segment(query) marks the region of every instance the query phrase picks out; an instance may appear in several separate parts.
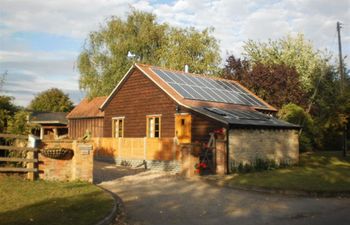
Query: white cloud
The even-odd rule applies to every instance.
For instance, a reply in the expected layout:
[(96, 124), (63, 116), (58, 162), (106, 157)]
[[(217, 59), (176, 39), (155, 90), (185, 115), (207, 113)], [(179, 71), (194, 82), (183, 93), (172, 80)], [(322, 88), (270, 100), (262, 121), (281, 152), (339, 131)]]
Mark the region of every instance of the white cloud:
[(28, 31), (45, 32), (58, 35), (78, 37), (82, 38), (86, 36), (88, 32), (97, 28), (99, 24), (103, 22), (105, 18), (114, 15), (125, 16), (125, 12), (129, 9), (130, 4), (134, 3), (136, 1), (117, 0), (119, 1), (103, 0), (61, 0), (55, 1), (49, 0), (45, 1), (31, 0), (2, 0), (1, 5), (1, 24), (11, 31)]
[(14, 95), (16, 104), (18, 104), (26, 106), (37, 93), (54, 87), (59, 88), (68, 93), (73, 93), (73, 99), (76, 103), (82, 98), (77, 93), (79, 89), (78, 84), (79, 75), (74, 68), (75, 60), (78, 53), (74, 52), (44, 52), (22, 51), (0, 51), (0, 66), (1, 70), (6, 70), (7, 72), (5, 84), (3, 88), (7, 94)]

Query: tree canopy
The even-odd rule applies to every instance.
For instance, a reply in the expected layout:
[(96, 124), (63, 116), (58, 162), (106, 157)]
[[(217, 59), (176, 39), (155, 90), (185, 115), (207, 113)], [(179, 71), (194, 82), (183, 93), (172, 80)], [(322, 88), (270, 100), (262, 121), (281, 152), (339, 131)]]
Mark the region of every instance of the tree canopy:
[(56, 88), (52, 88), (38, 94), (31, 102), (29, 106), (29, 109), (34, 111), (45, 112), (69, 112), (73, 107), (73, 103), (70, 99), (67, 93), (66, 95), (62, 90)]
[(206, 29), (199, 31), (193, 28), (182, 28), (172, 27), (164, 23), (158, 23), (155, 15), (150, 13), (134, 10), (132, 10), (125, 21), (118, 17), (110, 17), (105, 26), (103, 26), (97, 31), (90, 33), (83, 50), (79, 56), (78, 61), (78, 67), (80, 74), (79, 84), (81, 89), (87, 92), (88, 97), (92, 97), (106, 95), (110, 93), (133, 63), (137, 62), (159, 66), (163, 66), (172, 69), (182, 70), (187, 63), (190, 67), (191, 72), (212, 74), (217, 73), (220, 61), (219, 47), (216, 39), (211, 34), (213, 29)]
[(239, 81), (263, 98), (269, 103), (280, 109), (279, 118), (304, 126), (300, 139), (300, 148), (303, 150), (316, 149), (325, 149), (330, 150), (342, 148), (344, 127), (350, 125), (350, 86), (349, 71), (345, 69), (347, 78), (344, 82), (345, 87), (343, 93), (340, 92), (340, 83), (338, 67), (333, 61), (332, 56), (324, 51), (320, 51), (314, 48), (311, 42), (304, 39), (303, 35), (300, 34), (295, 37), (289, 36), (281, 38), (277, 40), (270, 40), (266, 42), (258, 42), (250, 40), (246, 42), (243, 48), (243, 59), (236, 58), (232, 55), (228, 57), (222, 74), (225, 78), (234, 79)]
[(306, 105), (307, 101), (306, 96), (301, 86), (301, 82), (299, 81), (299, 77), (294, 67), (291, 67), (284, 64), (266, 64), (258, 63), (251, 65), (249, 61), (246, 60), (236, 59), (233, 55), (228, 57), (222, 75), (224, 78), (238, 80), (245, 86), (272, 105), (280, 109), (284, 104), (291, 103), (295, 103), (299, 105)]
[(244, 51), (243, 52), (244, 57), (253, 63), (272, 64), (284, 64), (290, 67), (294, 67), (298, 73), (303, 89), (308, 92), (312, 92), (313, 88), (313, 80), (320, 76), (322, 65), (328, 60), (324, 53), (314, 48), (311, 42), (304, 39), (304, 35), (299, 34), (294, 37), (290, 35), (276, 40), (270, 40), (267, 42), (260, 42), (251, 40), (247, 41), (243, 47)]
[(21, 110), (17, 112), (16, 112), (13, 117), (9, 120), (7, 130), (7, 132), (14, 134), (23, 134), (25, 135), (30, 133), (31, 126), (27, 121), (29, 113), (25, 111)]
[(18, 107), (13, 104), (13, 98), (9, 96), (1, 95), (0, 96), (0, 133), (6, 131), (8, 124), (8, 122), (13, 116), (18, 109)]

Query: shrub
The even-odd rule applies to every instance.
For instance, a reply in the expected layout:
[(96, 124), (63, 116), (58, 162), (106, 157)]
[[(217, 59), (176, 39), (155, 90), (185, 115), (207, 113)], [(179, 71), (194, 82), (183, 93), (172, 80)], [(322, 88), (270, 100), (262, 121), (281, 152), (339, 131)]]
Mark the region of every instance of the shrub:
[(279, 168), (285, 168), (289, 166), (290, 166), (287, 161), (282, 161), (278, 163), (277, 164), (275, 160), (270, 160), (266, 159), (256, 158), (253, 162), (249, 163), (244, 163), (240, 162), (239, 164), (236, 162), (232, 162), (231, 167), (231, 172), (236, 173), (245, 173), (261, 171), (269, 170), (273, 170)]
[(302, 127), (302, 132), (300, 136), (299, 137), (299, 146), (301, 152), (310, 151), (313, 149), (314, 143), (314, 122), (310, 115), (306, 112), (305, 112), (303, 108), (295, 104), (291, 103), (284, 105), (279, 112), (278, 115), (279, 118), (288, 122), (295, 124), (301, 125)]
[(239, 163), (238, 167), (237, 168), (237, 172), (239, 173), (243, 173), (244, 169), (244, 167), (243, 163)]

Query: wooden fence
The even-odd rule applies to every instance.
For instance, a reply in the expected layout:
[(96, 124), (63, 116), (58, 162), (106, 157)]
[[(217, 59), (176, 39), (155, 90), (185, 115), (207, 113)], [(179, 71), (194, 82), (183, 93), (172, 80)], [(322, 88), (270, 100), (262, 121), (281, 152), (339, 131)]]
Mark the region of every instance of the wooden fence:
[[(28, 179), (34, 180), (37, 176), (38, 172), (37, 164), (38, 164), (38, 148), (24, 147), (11, 146), (5, 145), (0, 145), (0, 150), (13, 151), (23, 152), (26, 154), (22, 154), (22, 157), (0, 157), (0, 162), (19, 162), (26, 163), (26, 167), (0, 167), (0, 172), (24, 172), (28, 173)], [(17, 139), (28, 139), (28, 136), (22, 135), (4, 134), (0, 134), (0, 138)]]
[(126, 159), (134, 159), (157, 160), (179, 160), (180, 151), (178, 146), (173, 138), (93, 138), (94, 146), (97, 156), (106, 157)]

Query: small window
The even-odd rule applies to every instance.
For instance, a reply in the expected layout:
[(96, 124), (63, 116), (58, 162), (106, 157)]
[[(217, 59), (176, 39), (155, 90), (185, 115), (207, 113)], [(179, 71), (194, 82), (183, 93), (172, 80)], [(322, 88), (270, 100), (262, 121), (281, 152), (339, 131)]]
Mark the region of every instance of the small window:
[(181, 119), (181, 125), (184, 126), (185, 124), (185, 119)]
[(147, 137), (152, 138), (159, 138), (161, 135), (161, 117), (159, 116), (147, 116)]
[(113, 123), (112, 125), (113, 127), (113, 137), (118, 138), (123, 137), (124, 135), (124, 118), (114, 118), (112, 119)]

